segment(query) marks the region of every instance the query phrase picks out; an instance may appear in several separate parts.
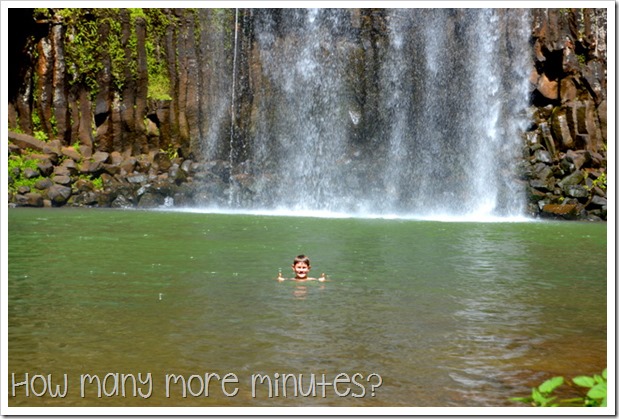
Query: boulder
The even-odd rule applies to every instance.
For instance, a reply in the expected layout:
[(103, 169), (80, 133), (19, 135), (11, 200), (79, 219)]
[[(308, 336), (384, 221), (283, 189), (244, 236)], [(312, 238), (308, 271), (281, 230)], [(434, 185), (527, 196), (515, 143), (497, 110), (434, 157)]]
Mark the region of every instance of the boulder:
[(99, 201), (98, 200), (98, 195), (93, 191), (86, 191), (79, 194), (75, 196), (73, 201), (74, 205), (83, 206), (90, 206), (97, 205)]
[(566, 195), (571, 197), (578, 198), (585, 198), (589, 196), (589, 192), (584, 186), (580, 185), (566, 185), (563, 190)]
[(133, 207), (133, 203), (132, 200), (123, 194), (120, 194), (111, 202), (110, 206), (113, 208), (128, 208)]
[(53, 171), (54, 167), (52, 163), (49, 158), (45, 158), (40, 160), (37, 162), (37, 167), (42, 176), (50, 176)]
[(79, 152), (84, 158), (88, 158), (92, 157), (92, 147), (88, 145), (81, 144), (79, 147)]
[(84, 192), (90, 192), (94, 190), (94, 187), (92, 182), (88, 180), (84, 179), (78, 179), (73, 185), (74, 190), (81, 193)]
[[(110, 159), (110, 154), (106, 152), (100, 151), (96, 151), (92, 156), (92, 162), (105, 163)], [(120, 155), (117, 151), (116, 154)], [(119, 160), (118, 163), (120, 162)]]
[(141, 196), (138, 203), (137, 207), (142, 208), (155, 208), (160, 206), (164, 204), (165, 200), (164, 196), (158, 193), (152, 191), (148, 191)]
[(130, 158), (125, 159), (120, 163), (121, 173), (130, 174), (134, 171), (137, 164), (137, 160), (133, 157), (128, 157)]
[(54, 183), (61, 185), (68, 185), (72, 183), (72, 180), (70, 176), (62, 175), (57, 175), (52, 178), (52, 179)]
[(542, 212), (548, 215), (557, 216), (570, 219), (578, 215), (578, 204), (547, 204), (542, 207)]
[(186, 175), (191, 176), (192, 172), (193, 172), (192, 167), (193, 163), (191, 160), (187, 159), (188, 160), (184, 160), (180, 166), (181, 169)]
[(55, 184), (50, 187), (47, 191), (48, 196), (54, 206), (61, 206), (65, 204), (71, 195), (71, 188), (61, 185)]
[(179, 185), (187, 180), (187, 176), (185, 171), (181, 169), (178, 164), (175, 164), (170, 167), (168, 174), (168, 180), (173, 183), (177, 185)]
[(16, 145), (21, 149), (29, 149), (37, 151), (44, 152), (46, 147), (46, 143), (37, 139), (32, 136), (26, 134), (20, 133), (16, 133), (8, 130), (8, 138), (12, 143)]
[(568, 150), (566, 153), (566, 158), (573, 163), (575, 168), (579, 169), (592, 160), (590, 153), (584, 150), (575, 151), (573, 150)]
[(576, 170), (576, 171), (562, 179), (562, 180), (558, 182), (559, 187), (563, 189), (564, 188), (571, 185), (577, 185), (584, 181), (584, 175), (582, 171), (578, 170)]
[(573, 76), (561, 79), (560, 86), (560, 91), (561, 99), (562, 103), (570, 102), (577, 98), (577, 88)]
[(167, 153), (161, 152), (157, 152), (153, 157), (153, 164), (159, 172), (167, 172), (170, 168), (172, 165), (170, 158)]
[(142, 174), (134, 174), (136, 175), (127, 176), (126, 180), (130, 183), (135, 184), (142, 184), (147, 182), (148, 181), (148, 177), (146, 175)]
[(117, 151), (114, 151), (109, 154), (109, 159), (111, 164), (119, 165), (122, 163), (123, 159), (123, 158), (121, 153)]
[(45, 144), (44, 147), (43, 152), (50, 155), (60, 156), (63, 154), (61, 153), (62, 143), (58, 140), (53, 140)]
[(552, 176), (553, 172), (551, 167), (543, 163), (537, 163), (534, 167), (535, 178), (536, 177), (541, 180), (545, 180)]
[(28, 193), (16, 195), (15, 199), (15, 203), (19, 206), (40, 207), (44, 206), (43, 200), (43, 196), (41, 194), (32, 192), (28, 192)]
[(559, 168), (565, 172), (569, 173), (573, 172), (576, 168), (574, 163), (570, 160), (567, 159), (567, 157), (563, 157), (560, 161), (559, 166)]
[(80, 168), (80, 173), (94, 176), (98, 176), (103, 173), (104, 169), (103, 162), (86, 160), (81, 163)]
[(542, 149), (539, 149), (535, 151), (534, 155), (535, 159), (539, 162), (548, 163), (552, 163), (553, 159), (551, 153), (547, 151)]
[(603, 207), (607, 206), (607, 199), (597, 195), (594, 195), (591, 200), (590, 205), (592, 206)]
[(78, 168), (76, 162), (72, 159), (65, 159), (60, 165), (55, 167), (62, 167), (68, 170), (68, 172), (72, 175), (76, 175), (78, 172)]
[(71, 172), (67, 167), (63, 166), (55, 166), (53, 170), (53, 175), (58, 176), (70, 176), (71, 174)]
[(546, 197), (546, 194), (532, 187), (527, 187), (528, 197), (528, 201), (531, 202), (538, 202)]
[(552, 192), (554, 190), (555, 186), (555, 179), (551, 177), (552, 178), (546, 179), (531, 179), (529, 182), (530, 187), (534, 189)]
[(22, 172), (22, 176), (27, 179), (33, 179), (39, 177), (40, 175), (39, 171), (36, 169), (29, 168), (25, 168)]
[(48, 178), (44, 178), (39, 180), (35, 183), (34, 187), (39, 190), (43, 190), (47, 189), (53, 185), (53, 182)]
[(103, 163), (102, 166), (104, 172), (113, 176), (114, 175), (120, 174), (121, 170), (120, 166), (117, 164), (109, 164)]
[(546, 74), (541, 74), (537, 81), (537, 90), (546, 98), (552, 100), (557, 100), (559, 97), (559, 86), (557, 81), (555, 80), (552, 81), (547, 78)]
[(73, 160), (75, 161), (79, 161), (82, 159), (82, 155), (73, 147), (66, 147), (66, 146), (61, 148), (61, 154), (68, 157)]

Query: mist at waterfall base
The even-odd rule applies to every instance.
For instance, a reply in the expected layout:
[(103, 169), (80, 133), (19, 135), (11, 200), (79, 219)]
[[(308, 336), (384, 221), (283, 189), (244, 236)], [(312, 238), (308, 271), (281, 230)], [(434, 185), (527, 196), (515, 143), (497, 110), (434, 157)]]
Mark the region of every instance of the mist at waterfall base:
[(226, 205), (194, 211), (345, 217), (352, 216), (389, 218), (491, 220), (524, 220), (524, 189), (517, 179), (516, 168), (522, 144), (521, 134), (527, 123), (530, 24), (527, 10), (461, 9), (388, 9), (384, 40), (361, 48), (359, 30), (353, 27), (348, 9), (283, 9), (279, 17), (260, 9), (253, 12), (253, 23), (262, 66), (263, 84), (269, 84), (269, 94), (260, 95), (256, 107), (254, 139), (244, 152), (249, 158), (232, 169), (243, 176), (248, 175), (254, 180), (248, 191), (233, 175)]

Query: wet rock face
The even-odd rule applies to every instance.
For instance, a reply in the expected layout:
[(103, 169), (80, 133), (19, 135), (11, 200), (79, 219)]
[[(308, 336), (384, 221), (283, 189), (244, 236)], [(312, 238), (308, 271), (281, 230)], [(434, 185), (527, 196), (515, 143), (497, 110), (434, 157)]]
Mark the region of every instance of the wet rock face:
[(533, 123), (526, 134), (522, 175), (527, 184), (529, 200), (528, 212), (534, 216), (576, 219), (606, 219), (606, 148), (606, 14), (604, 10), (594, 9), (534, 9), (533, 16), (534, 71), (530, 80), (533, 100), (531, 110)]

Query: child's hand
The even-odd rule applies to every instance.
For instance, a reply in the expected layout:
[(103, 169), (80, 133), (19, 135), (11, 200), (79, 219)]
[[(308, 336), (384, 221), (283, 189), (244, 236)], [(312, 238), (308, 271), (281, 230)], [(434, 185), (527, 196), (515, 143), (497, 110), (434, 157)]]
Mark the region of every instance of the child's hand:
[(318, 280), (321, 282), (324, 282), (326, 280), (326, 276), (325, 273), (322, 273)]
[(281, 271), (279, 272), (278, 273), (277, 280), (280, 281), (284, 281), (285, 279), (282, 275)]

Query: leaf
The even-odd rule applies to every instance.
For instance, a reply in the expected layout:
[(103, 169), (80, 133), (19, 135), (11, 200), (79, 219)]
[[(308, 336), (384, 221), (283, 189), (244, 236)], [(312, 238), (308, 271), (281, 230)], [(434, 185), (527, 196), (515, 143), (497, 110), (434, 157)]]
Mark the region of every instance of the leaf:
[(585, 402), (585, 398), (581, 397), (575, 397), (577, 398), (563, 399), (561, 401), (563, 404), (563, 406), (583, 406)]
[(545, 397), (540, 393), (538, 389), (534, 388), (532, 390), (532, 397), (533, 401), (536, 406), (543, 406), (546, 400), (546, 397)]
[(511, 397), (510, 400), (520, 402), (528, 403), (532, 402), (532, 398), (530, 397)]
[(564, 380), (564, 378), (560, 376), (557, 376), (547, 380), (538, 387), (540, 392), (547, 394), (552, 392), (553, 391), (558, 387), (563, 384)]
[(602, 377), (607, 380), (607, 369), (605, 368), (602, 373)]
[(588, 397), (594, 399), (602, 399), (606, 398), (607, 394), (607, 387), (606, 383), (599, 383), (601, 384), (597, 384), (588, 391), (587, 394)]
[(593, 377), (585, 376), (580, 376), (573, 378), (573, 382), (578, 385), (582, 387), (592, 387), (595, 385), (595, 381)]

